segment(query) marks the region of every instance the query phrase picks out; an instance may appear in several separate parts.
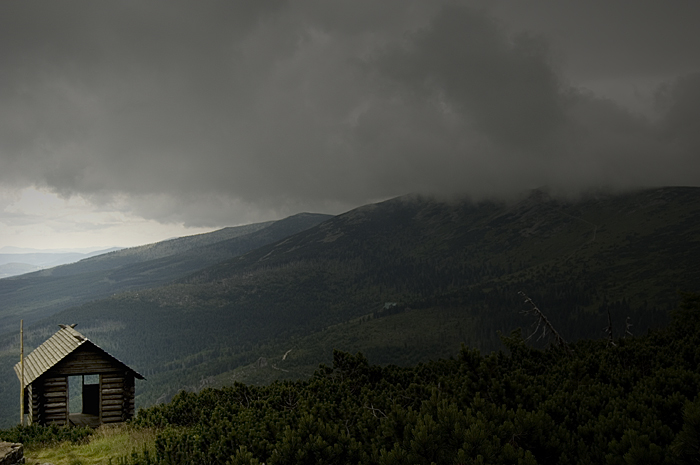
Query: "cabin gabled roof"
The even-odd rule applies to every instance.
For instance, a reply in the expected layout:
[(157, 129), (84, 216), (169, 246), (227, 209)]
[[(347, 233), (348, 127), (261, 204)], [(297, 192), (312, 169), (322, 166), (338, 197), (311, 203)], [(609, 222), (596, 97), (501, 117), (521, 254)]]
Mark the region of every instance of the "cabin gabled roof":
[[(117, 363), (133, 373), (136, 378), (140, 379), (144, 379), (144, 377), (108, 353), (74, 329), (75, 325), (59, 325), (61, 329), (24, 358), (24, 378), (23, 387), (26, 387), (45, 373), (82, 345), (88, 344), (96, 348)], [(21, 380), (21, 371), (20, 362), (13, 366), (19, 380)]]

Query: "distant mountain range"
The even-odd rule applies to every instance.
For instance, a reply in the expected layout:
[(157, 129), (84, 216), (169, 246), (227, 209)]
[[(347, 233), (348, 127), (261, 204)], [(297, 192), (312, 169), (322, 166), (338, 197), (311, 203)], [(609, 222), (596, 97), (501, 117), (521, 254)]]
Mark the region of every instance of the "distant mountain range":
[(19, 275), (28, 273), (39, 270), (43, 267), (26, 263), (9, 262), (4, 264), (0, 265), (0, 279), (7, 277)]
[(697, 291), (700, 284), (700, 188), (663, 188), (623, 194), (592, 194), (573, 201), (557, 199), (538, 189), (514, 203), (457, 201), (443, 202), (427, 197), (409, 196), (365, 206), (335, 217), (305, 214), (268, 224), (181, 239), (106, 254), (71, 265), (0, 281), (0, 323), (13, 330), (20, 316), (33, 323), (27, 334), (28, 346), (39, 344), (54, 331), (56, 323), (80, 323), (83, 334), (149, 378), (137, 388), (140, 405), (166, 399), (179, 389), (242, 380), (257, 382), (307, 376), (318, 363), (328, 361), (333, 348), (364, 352), (373, 363), (410, 364), (455, 354), (461, 342), (488, 352), (501, 348), (498, 332), (507, 333), (516, 328), (531, 331), (532, 319), (521, 312), (529, 308), (517, 292), (522, 291), (532, 298), (566, 339), (604, 337), (610, 316), (613, 332), (640, 334), (667, 321), (667, 312), (678, 302), (678, 291)]
[(95, 247), (73, 248), (63, 248), (43, 249), (9, 246), (0, 247), (0, 254), (28, 254), (41, 253), (45, 254), (58, 253), (73, 253), (84, 254), (105, 253), (114, 250), (122, 249), (124, 247)]
[(81, 252), (76, 251), (44, 250), (41, 251), (33, 249), (10, 247), (4, 247), (0, 249), (0, 279), (7, 277), (19, 275), (46, 268), (73, 263), (86, 258), (107, 253), (122, 249), (118, 247)]

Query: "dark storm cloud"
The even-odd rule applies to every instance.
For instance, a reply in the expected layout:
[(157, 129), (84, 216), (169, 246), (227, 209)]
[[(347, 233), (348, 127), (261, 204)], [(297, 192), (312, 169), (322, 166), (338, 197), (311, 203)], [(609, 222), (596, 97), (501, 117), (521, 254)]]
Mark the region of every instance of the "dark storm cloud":
[(700, 65), (700, 36), (697, 32), (697, 19), (700, 14), (700, 3), (691, 1), (623, 0), (612, 1), (604, 0), (570, 1), (562, 2), (555, 0), (529, 0), (525, 2), (506, 0), (482, 0), (480, 4), (489, 8), (504, 24), (520, 29), (534, 31), (545, 35), (562, 54), (557, 58), (575, 78), (584, 80), (609, 78), (619, 76), (633, 77), (644, 76), (675, 76), (696, 71)]
[[(697, 43), (681, 1), (680, 17), (654, 3), (644, 3), (626, 19), (621, 9), (591, 3), (535, 2), (529, 11), (523, 2), (426, 2), (405, 0), (378, 2), (7, 2), (0, 4), (0, 183), (10, 186), (32, 184), (66, 195), (79, 194), (99, 204), (116, 203), (148, 218), (198, 225), (217, 225), (303, 210), (339, 211), (364, 202), (415, 191), (496, 195), (546, 184), (581, 188), (608, 185), (698, 184), (698, 93), (697, 62), (679, 63)], [(650, 120), (575, 85), (576, 77), (565, 73), (585, 65), (590, 78), (673, 74), (657, 93), (658, 115)], [(595, 31), (572, 26), (572, 12), (601, 30), (608, 47)], [(593, 14), (596, 10), (611, 13), (604, 22)]]
[(391, 54), (379, 65), (395, 78), (398, 84), (408, 84), (429, 96), (440, 97), (456, 111), (468, 114), (481, 132), (515, 150), (535, 148), (555, 130), (564, 118), (561, 99), (559, 78), (549, 63), (548, 49), (543, 40), (525, 35), (509, 39), (493, 20), (481, 13), (459, 7), (447, 6), (437, 15), (427, 29), (416, 32), (410, 39), (406, 50)]
[(662, 138), (668, 143), (677, 145), (679, 149), (685, 149), (689, 153), (700, 154), (700, 73), (679, 77), (673, 84), (661, 86), (657, 94), (657, 103), (664, 115), (660, 125)]

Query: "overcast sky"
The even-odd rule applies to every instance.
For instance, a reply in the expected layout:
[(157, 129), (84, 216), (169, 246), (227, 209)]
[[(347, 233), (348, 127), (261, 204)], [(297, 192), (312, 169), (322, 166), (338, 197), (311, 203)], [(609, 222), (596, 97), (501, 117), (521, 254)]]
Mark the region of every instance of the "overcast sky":
[(278, 218), (303, 211), (339, 213), (363, 204), (413, 192), (482, 197), (503, 196), (545, 185), (574, 192), (599, 187), (623, 188), (668, 185), (700, 185), (700, 2), (687, 0), (469, 1), (352, 0), (342, 1), (7, 1), (0, 2), (0, 245), (42, 248), (135, 245), (227, 226)]

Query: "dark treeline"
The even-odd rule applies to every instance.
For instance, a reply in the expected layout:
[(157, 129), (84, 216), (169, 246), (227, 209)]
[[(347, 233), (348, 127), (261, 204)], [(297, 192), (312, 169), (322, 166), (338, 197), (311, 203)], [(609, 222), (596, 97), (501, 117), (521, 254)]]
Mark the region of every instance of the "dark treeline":
[(535, 349), (523, 340), (519, 330), (502, 339), (508, 350), (485, 355), (464, 346), (458, 357), (406, 367), (370, 365), (364, 356), (335, 351), (333, 366), (321, 366), (310, 381), (280, 382), (260, 387), (238, 384), (221, 389), (205, 389), (197, 394), (182, 391), (170, 403), (139, 411), (134, 425), (161, 428), (154, 453), (143, 452), (119, 459), (121, 464), (199, 464), (204, 463), (257, 464), (325, 464), (329, 463), (406, 464), (578, 464), (583, 463), (638, 464), (698, 463), (700, 453), (700, 295), (687, 295), (678, 309), (672, 312), (670, 325), (643, 336), (579, 341), (566, 348)]

